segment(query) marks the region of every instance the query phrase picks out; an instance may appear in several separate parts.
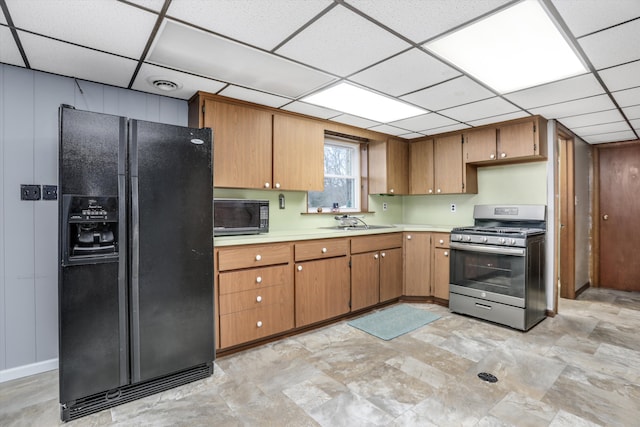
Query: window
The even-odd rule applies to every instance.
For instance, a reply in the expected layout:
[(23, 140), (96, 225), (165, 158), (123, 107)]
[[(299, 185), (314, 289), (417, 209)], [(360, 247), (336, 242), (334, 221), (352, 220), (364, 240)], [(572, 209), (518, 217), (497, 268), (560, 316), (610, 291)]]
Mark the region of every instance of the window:
[(318, 212), (318, 208), (322, 208), (322, 212), (331, 212), (336, 202), (341, 212), (355, 212), (360, 211), (360, 145), (356, 143), (349, 143), (334, 139), (326, 138), (324, 146), (324, 192), (314, 191), (308, 193), (308, 212)]

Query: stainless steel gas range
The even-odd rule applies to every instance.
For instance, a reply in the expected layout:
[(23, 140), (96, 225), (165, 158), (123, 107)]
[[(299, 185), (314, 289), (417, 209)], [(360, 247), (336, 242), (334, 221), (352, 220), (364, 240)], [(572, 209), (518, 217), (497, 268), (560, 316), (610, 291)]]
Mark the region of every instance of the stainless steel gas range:
[(545, 273), (546, 205), (476, 205), (474, 209), (474, 226), (454, 228), (451, 233), (450, 255), (450, 286), (449, 307), (451, 311), (476, 317), (526, 331), (546, 317)]

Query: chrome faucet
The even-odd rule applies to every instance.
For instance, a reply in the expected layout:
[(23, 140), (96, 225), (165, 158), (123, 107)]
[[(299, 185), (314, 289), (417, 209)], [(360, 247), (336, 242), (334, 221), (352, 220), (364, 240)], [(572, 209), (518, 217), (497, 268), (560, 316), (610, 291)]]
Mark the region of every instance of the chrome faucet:
[(344, 215), (340, 215), (342, 216), (335, 216), (334, 219), (340, 221), (340, 226), (345, 227), (356, 227), (358, 222), (360, 222), (364, 225), (365, 229), (369, 228), (368, 224), (362, 219), (358, 217), (354, 216)]

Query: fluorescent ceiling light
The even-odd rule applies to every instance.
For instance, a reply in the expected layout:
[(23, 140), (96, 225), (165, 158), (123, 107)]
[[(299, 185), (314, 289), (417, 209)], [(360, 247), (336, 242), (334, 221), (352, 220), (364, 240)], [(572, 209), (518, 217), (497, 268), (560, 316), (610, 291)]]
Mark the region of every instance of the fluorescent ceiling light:
[(585, 73), (587, 69), (581, 60), (551, 19), (538, 0), (526, 0), (427, 44), (423, 46), (501, 93), (505, 93), (538, 85)]
[(380, 122), (386, 123), (427, 113), (427, 111), (355, 86), (347, 83), (341, 83), (306, 97), (302, 99), (302, 101), (361, 117)]

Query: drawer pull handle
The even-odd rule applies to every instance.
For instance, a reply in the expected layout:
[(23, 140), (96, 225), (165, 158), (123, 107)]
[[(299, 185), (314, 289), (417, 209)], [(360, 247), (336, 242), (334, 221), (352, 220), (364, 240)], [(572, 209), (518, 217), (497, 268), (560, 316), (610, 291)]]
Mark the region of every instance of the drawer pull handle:
[(256, 279), (256, 283), (261, 283), (262, 281), (262, 277), (260, 276), (259, 275)]
[(442, 239), (441, 239), (439, 240), (439, 244), (442, 244), (440, 245), (444, 244), (444, 240)]
[(412, 238), (411, 234), (410, 236), (409, 234), (407, 237), (407, 240), (411, 240)]
[(449, 255), (448, 251), (445, 251), (444, 254), (445, 257), (448, 257)]
[(258, 321), (256, 325), (259, 329), (260, 328), (263, 326), (263, 322), (262, 321)]
[(259, 304), (262, 300), (262, 297), (261, 296), (257, 296), (256, 300)]
[(386, 253), (382, 252), (381, 254), (381, 258), (382, 256), (384, 258), (386, 255)]
[(321, 250), (322, 253), (326, 253), (327, 252), (327, 248), (323, 247)]
[(476, 303), (475, 302), (475, 306), (481, 308), (485, 309), (486, 310), (491, 310), (492, 308), (492, 307), (487, 305)]
[(300, 266), (297, 266), (297, 270), (300, 271), (302, 271), (302, 266), (298, 265)]
[(256, 255), (255, 259), (256, 261), (260, 261), (262, 257), (260, 256), (262, 255), (257, 254), (259, 255)]

